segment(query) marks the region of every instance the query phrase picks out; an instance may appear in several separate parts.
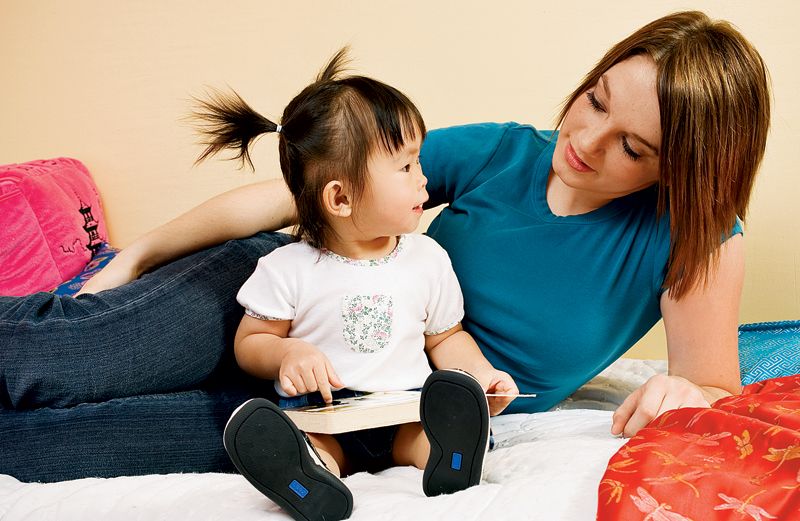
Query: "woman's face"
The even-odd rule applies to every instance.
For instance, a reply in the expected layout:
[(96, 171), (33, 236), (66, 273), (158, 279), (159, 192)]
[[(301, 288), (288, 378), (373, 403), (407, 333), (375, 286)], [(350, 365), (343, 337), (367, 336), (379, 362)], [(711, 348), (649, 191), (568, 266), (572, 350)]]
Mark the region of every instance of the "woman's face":
[(554, 172), (562, 182), (599, 206), (611, 200), (645, 188), (657, 182), (659, 177), (659, 154), (661, 137), (659, 105), (656, 90), (656, 67), (651, 58), (644, 56), (634, 56), (613, 66), (569, 108), (558, 136), (552, 167)]

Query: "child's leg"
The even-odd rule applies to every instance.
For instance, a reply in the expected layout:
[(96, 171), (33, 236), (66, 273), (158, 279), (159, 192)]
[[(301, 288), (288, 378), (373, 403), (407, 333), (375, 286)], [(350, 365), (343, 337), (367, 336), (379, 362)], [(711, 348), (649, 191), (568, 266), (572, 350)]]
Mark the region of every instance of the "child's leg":
[(424, 471), (430, 452), (430, 444), (423, 430), (421, 423), (407, 423), (399, 426), (394, 441), (392, 454), (394, 463), (399, 466), (414, 466)]
[(343, 449), (337, 440), (332, 435), (324, 434), (306, 433), (309, 439), (316, 450), (320, 458), (327, 467), (329, 471), (339, 477), (348, 474), (348, 468)]
[[(225, 428), (224, 435), (224, 446), (236, 468), (255, 488), (280, 506), (295, 519), (308, 521), (317, 519), (340, 520), (349, 517), (352, 511), (353, 501), (352, 495), (343, 482), (323, 465), (304, 435), (279, 407), (265, 399), (257, 398), (246, 402), (233, 413)], [(328, 451), (336, 453), (335, 448), (327, 444)], [(320, 445), (327, 446), (324, 438)], [(326, 453), (335, 461), (332, 454)]]
[(427, 496), (456, 492), (480, 483), (484, 458), (488, 445), (490, 428), (488, 402), (480, 383), (468, 373), (458, 370), (437, 370), (428, 377), (422, 391), (420, 410), (420, 419), (431, 446), (423, 477), (423, 490)]

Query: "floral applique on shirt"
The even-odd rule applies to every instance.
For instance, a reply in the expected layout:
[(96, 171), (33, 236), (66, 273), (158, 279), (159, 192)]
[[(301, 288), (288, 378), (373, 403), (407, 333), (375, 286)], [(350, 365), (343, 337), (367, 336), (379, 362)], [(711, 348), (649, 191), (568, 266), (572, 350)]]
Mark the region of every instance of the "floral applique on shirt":
[(392, 296), (387, 295), (344, 295), (342, 302), (343, 336), (346, 343), (353, 351), (361, 353), (374, 353), (383, 349), (387, 346), (391, 337), (393, 308)]

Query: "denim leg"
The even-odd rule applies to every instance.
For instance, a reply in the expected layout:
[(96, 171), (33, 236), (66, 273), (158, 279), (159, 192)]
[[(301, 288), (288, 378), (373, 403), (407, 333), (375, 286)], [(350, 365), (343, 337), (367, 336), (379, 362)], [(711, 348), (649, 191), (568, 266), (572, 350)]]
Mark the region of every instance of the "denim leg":
[(195, 389), (209, 380), (236, 378), (230, 346), (243, 311), (235, 299), (239, 288), (253, 271), (258, 258), (291, 240), (287, 235), (262, 233), (247, 239), (233, 241), (183, 258), (162, 267), (122, 287), (76, 298), (39, 293), (25, 297), (0, 297), (0, 409), (31, 409), (39, 407), (66, 407), (88, 402), (100, 402), (115, 398)]
[(42, 408), (30, 411), (0, 410), (0, 474), (8, 474), (22, 481), (50, 482), (90, 477), (108, 477), (178, 472), (234, 472), (233, 467), (223, 447), (222, 432), (231, 412), (251, 395), (243, 391), (213, 392), (189, 391), (187, 392), (114, 399), (103, 403), (85, 404), (63, 409)]

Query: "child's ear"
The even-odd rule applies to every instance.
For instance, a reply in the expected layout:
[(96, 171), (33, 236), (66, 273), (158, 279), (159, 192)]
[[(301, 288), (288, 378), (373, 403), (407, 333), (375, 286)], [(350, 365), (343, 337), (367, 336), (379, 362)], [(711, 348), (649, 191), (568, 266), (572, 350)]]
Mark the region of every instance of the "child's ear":
[(344, 187), (343, 183), (337, 180), (332, 180), (325, 185), (322, 195), (323, 205), (325, 209), (331, 216), (338, 217), (349, 217), (352, 213), (351, 198)]

